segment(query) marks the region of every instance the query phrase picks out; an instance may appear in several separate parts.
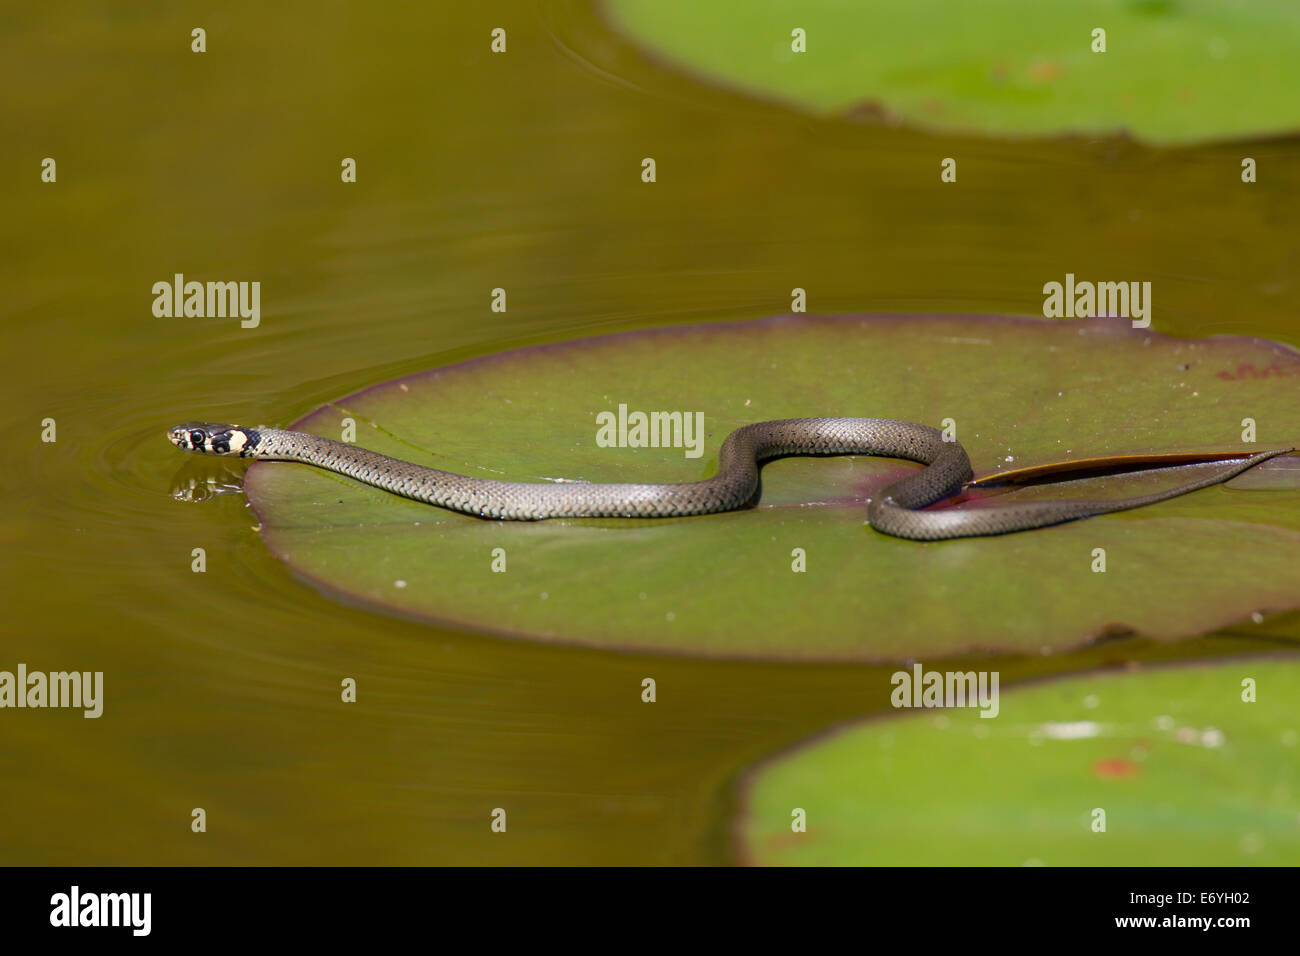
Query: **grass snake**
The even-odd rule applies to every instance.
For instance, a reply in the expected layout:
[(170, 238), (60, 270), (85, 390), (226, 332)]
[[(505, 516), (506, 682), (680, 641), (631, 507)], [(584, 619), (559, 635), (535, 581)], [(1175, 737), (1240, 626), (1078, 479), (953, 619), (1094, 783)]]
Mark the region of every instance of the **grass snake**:
[(731, 511), (755, 503), (759, 490), (759, 468), (763, 461), (786, 456), (866, 455), (911, 460), (928, 466), (884, 488), (868, 502), (867, 517), (873, 529), (893, 536), (923, 541), (1004, 534), (1145, 506), (1226, 481), (1259, 463), (1294, 449), (1261, 452), (1176, 488), (1124, 499), (1028, 501), (1001, 506), (927, 511), (919, 510), (958, 493), (974, 477), (966, 450), (934, 428), (904, 421), (866, 418), (805, 418), (759, 422), (738, 428), (727, 437), (720, 450), (716, 475), (697, 482), (662, 484), (522, 483), (471, 477), (419, 465), (348, 444), (302, 432), (190, 422), (170, 429), (167, 436), (176, 447), (197, 453), (308, 463), (414, 500), (488, 519), (533, 520), (568, 517), (608, 517), (641, 518), (677, 517)]

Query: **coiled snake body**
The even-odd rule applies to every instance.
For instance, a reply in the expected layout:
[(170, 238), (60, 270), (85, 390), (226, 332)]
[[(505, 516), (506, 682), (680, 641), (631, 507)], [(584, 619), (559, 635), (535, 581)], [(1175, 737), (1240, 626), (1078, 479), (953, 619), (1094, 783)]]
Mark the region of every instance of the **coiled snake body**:
[(1004, 534), (1148, 505), (1222, 482), (1289, 449), (1259, 453), (1192, 482), (1165, 491), (1119, 500), (1052, 500), (961, 510), (917, 511), (959, 492), (974, 475), (966, 451), (932, 427), (896, 420), (860, 418), (809, 418), (759, 422), (738, 428), (727, 437), (720, 450), (717, 473), (704, 481), (670, 484), (519, 483), (469, 477), (416, 464), (308, 433), (207, 423), (189, 423), (169, 429), (168, 438), (179, 448), (200, 453), (308, 463), (405, 497), (484, 518), (531, 520), (565, 517), (677, 517), (736, 510), (754, 502), (759, 486), (759, 467), (762, 461), (784, 456), (864, 455), (906, 459), (929, 466), (886, 487), (867, 506), (870, 526), (888, 535), (922, 541)]

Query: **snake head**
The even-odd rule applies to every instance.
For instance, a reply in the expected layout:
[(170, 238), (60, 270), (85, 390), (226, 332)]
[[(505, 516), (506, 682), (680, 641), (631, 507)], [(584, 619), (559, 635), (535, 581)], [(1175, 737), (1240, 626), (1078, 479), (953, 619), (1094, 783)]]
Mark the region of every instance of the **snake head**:
[(168, 438), (177, 447), (183, 450), (204, 454), (245, 457), (251, 457), (261, 436), (255, 431), (225, 424), (192, 422), (174, 426), (168, 430)]

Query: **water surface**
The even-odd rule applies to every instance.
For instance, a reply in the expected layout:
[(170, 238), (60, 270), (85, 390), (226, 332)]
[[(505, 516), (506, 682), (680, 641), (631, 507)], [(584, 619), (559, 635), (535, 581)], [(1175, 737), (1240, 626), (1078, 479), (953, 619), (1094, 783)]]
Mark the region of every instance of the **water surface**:
[[(1153, 281), (1154, 328), (1175, 335), (1252, 334), (1300, 344), (1295, 312), (1300, 148), (1294, 140), (1157, 152), (1126, 141), (1012, 143), (938, 137), (851, 121), (816, 121), (673, 75), (609, 32), (586, 4), (507, 2), (491, 5), (366, 3), (33, 6), (0, 14), (0, 71), (11, 94), (0, 114), (6, 216), (0, 242), (10, 412), (1, 424), (8, 505), (0, 519), (8, 613), (0, 627), (0, 668), (104, 670), (105, 716), (29, 710), (0, 713), (0, 855), (9, 863), (665, 863), (725, 861), (730, 783), (747, 763), (827, 724), (885, 705), (886, 669), (661, 659), (514, 642), (438, 629), (341, 606), (298, 582), (262, 547), (240, 495), (181, 501), (172, 492), (223, 474), (184, 460), (162, 438), (166, 426), (190, 418), (285, 425), (322, 403), (382, 379), (518, 345), (665, 323), (752, 317), (788, 310), (790, 289), (806, 287), (811, 311), (1040, 311), (1043, 282), (1077, 276)], [(1116, 641), (1066, 659), (1007, 659), (1003, 680), (1130, 659), (1290, 647), (1300, 627), (1294, 616), (1171, 648)], [(262, 282), (262, 324), (152, 316), (152, 284), (174, 275)], [(959, 157), (958, 185), (938, 182), (943, 156)], [(1239, 182), (1241, 156), (1258, 159), (1259, 183)], [(489, 31), (508, 28), (508, 54), (489, 53)], [(207, 27), (208, 53), (189, 52), (190, 29)], [(508, 809), (508, 834), (489, 832), (492, 808)], [(357, 158), (359, 182), (340, 183), (342, 157)], [(657, 678), (659, 703), (639, 702), (644, 676)], [(339, 681), (359, 682), (357, 704), (339, 703)], [(657, 158), (658, 183), (640, 182), (642, 157)], [(40, 160), (57, 159), (58, 183), (40, 183)], [(508, 289), (508, 312), (489, 311), (494, 287)], [(191, 808), (207, 810), (208, 832), (190, 832)], [(57, 443), (39, 441), (45, 417), (57, 420)], [(206, 549), (207, 573), (190, 571), (194, 547)]]

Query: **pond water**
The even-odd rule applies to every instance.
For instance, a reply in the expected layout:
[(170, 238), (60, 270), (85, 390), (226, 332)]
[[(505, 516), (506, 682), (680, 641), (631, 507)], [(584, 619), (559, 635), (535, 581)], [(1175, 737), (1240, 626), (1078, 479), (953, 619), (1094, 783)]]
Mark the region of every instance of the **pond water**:
[[(382, 863), (708, 863), (728, 860), (730, 785), (750, 762), (826, 725), (887, 706), (885, 668), (707, 661), (602, 653), (449, 631), (343, 606), (300, 583), (262, 546), (240, 494), (187, 502), (177, 490), (239, 481), (213, 464), (182, 458), (163, 438), (167, 426), (191, 418), (284, 426), (322, 403), (383, 379), (520, 345), (667, 323), (755, 317), (789, 310), (791, 288), (807, 288), (810, 311), (972, 311), (1041, 314), (1043, 284), (1065, 275), (1153, 281), (1153, 329), (1173, 335), (1252, 334), (1300, 345), (1295, 278), (1300, 260), (1300, 143), (1294, 140), (1157, 151), (1124, 140), (1015, 143), (926, 135), (855, 120), (816, 120), (673, 75), (609, 30), (588, 4), (229, 4), (199, 13), (113, 3), (68, 18), (41, 5), (4, 13), (0, 63), (11, 97), (0, 114), (5, 161), (4, 283), (7, 507), (0, 521), (7, 597), (0, 669), (104, 671), (104, 716), (31, 709), (0, 714), (0, 857), (13, 864)], [(1293, 647), (1300, 623), (1291, 616), (1178, 645), (1110, 641), (1066, 658), (1007, 658), (1003, 681), (1124, 661)], [(261, 320), (155, 317), (152, 285), (174, 276), (261, 282)], [(940, 184), (939, 161), (959, 157), (958, 184)], [(1257, 159), (1259, 183), (1241, 184), (1240, 159)], [(357, 679), (357, 704), (338, 702), (342, 677)], [(508, 53), (489, 52), (489, 32), (507, 28)], [(189, 52), (192, 27), (207, 28), (207, 53)], [(658, 680), (658, 704), (639, 701), (644, 676)], [(342, 158), (356, 158), (357, 183), (340, 182)], [(643, 157), (657, 159), (657, 183), (640, 181)], [(508, 289), (508, 312), (489, 310), (495, 287)], [(57, 160), (57, 183), (39, 181), (45, 156)], [(488, 826), (495, 807), (509, 814), (505, 836)], [(194, 807), (207, 811), (207, 833), (190, 832)], [(40, 441), (44, 418), (56, 420), (57, 442)], [(191, 571), (192, 549), (206, 550), (206, 572)]]

